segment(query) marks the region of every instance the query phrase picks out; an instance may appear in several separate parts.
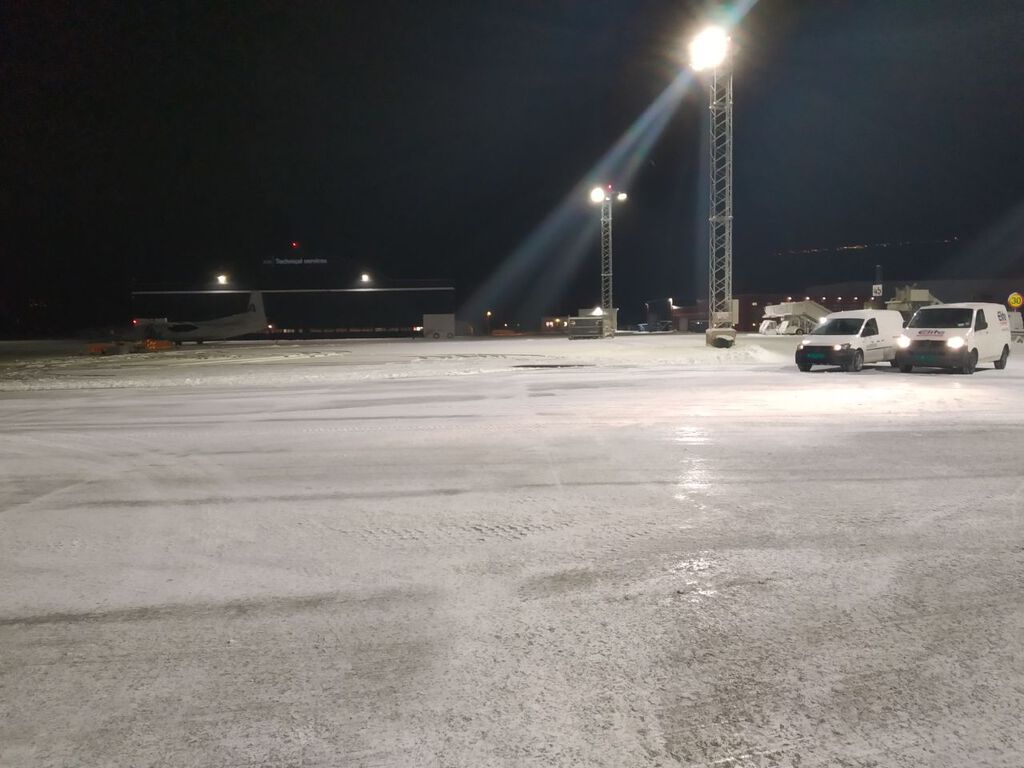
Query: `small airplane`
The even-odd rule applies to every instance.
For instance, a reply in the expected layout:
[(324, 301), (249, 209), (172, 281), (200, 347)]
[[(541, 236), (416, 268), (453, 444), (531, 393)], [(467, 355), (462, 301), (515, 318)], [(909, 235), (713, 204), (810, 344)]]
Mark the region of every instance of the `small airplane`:
[(132, 329), (135, 335), (140, 335), (144, 339), (171, 341), (178, 345), (187, 341), (199, 344), (209, 341), (229, 339), (265, 331), (268, 327), (261, 291), (251, 291), (247, 312), (201, 321), (171, 320), (167, 318), (136, 318), (132, 320)]

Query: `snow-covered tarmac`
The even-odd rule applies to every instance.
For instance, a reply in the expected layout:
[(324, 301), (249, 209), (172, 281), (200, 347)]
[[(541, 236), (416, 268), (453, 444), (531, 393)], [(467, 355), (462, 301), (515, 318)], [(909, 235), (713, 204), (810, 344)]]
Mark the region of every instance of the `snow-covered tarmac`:
[(1003, 371), (902, 375), (885, 365), (855, 374), (796, 371), (792, 339), (744, 337), (733, 350), (708, 350), (700, 337), (671, 335), (587, 341), (529, 338), (451, 341), (224, 343), (155, 354), (92, 358), (0, 344), (0, 766), (608, 766), (972, 766), (1024, 766), (1024, 395), (1024, 347)]

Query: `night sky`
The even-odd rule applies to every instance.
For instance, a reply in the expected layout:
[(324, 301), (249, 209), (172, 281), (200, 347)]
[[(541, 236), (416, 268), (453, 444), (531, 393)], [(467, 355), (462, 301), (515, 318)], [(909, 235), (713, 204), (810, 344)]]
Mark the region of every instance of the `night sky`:
[[(592, 168), (679, 73), (685, 39), (709, 13), (707, 3), (645, 0), (452, 1), (389, 0), (312, 3), (49, 3), (7, 2), (0, 11), (0, 108), (0, 324), (33, 312), (52, 328), (124, 321), (131, 285), (195, 284), (222, 270), (252, 284), (264, 259), (286, 254), (293, 239), (309, 254), (392, 278), (442, 278), (454, 281), (467, 314), (487, 307), (530, 323), (542, 313), (567, 312), (599, 301), (598, 218), (580, 190), (603, 180), (626, 185), (630, 198), (615, 216), (616, 302), (633, 322), (646, 298), (694, 299), (703, 288), (706, 91), (695, 81), (648, 153), (631, 155), (637, 173), (597, 179)], [(812, 281), (870, 279), (879, 260), (893, 278), (1024, 276), (1024, 3), (1019, 0), (762, 0), (735, 27), (735, 290), (799, 290)], [(800, 250), (877, 243), (912, 245), (807, 255)]]

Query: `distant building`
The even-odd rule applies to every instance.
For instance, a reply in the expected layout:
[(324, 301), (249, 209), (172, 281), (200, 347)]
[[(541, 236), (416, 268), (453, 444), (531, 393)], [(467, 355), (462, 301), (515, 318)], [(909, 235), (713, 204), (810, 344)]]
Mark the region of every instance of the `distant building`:
[[(883, 284), (883, 296), (872, 298), (872, 283), (864, 281), (817, 285), (787, 293), (755, 293), (733, 294), (739, 305), (739, 318), (735, 328), (742, 332), (755, 332), (759, 325), (766, 305), (808, 300), (817, 302), (834, 312), (863, 308), (868, 305), (884, 309), (886, 300), (892, 297), (897, 288), (909, 285), (926, 289), (944, 302), (979, 301), (1005, 303), (1012, 292), (1024, 290), (1024, 278), (1018, 279), (998, 279), (894, 281)], [(670, 319), (677, 330), (701, 332), (707, 328), (708, 310), (706, 301), (701, 300), (690, 306), (676, 306), (671, 299), (645, 301), (645, 322), (650, 323)]]

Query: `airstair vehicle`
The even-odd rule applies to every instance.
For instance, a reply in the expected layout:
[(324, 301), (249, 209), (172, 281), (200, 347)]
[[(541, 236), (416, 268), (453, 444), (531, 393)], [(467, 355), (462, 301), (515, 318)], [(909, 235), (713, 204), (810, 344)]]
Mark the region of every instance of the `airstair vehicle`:
[(759, 333), (767, 335), (787, 335), (802, 334), (810, 331), (817, 325), (820, 320), (830, 313), (829, 309), (813, 301), (802, 301), (800, 302), (787, 302), (774, 305), (769, 305), (764, 308), (764, 316), (759, 327)]

